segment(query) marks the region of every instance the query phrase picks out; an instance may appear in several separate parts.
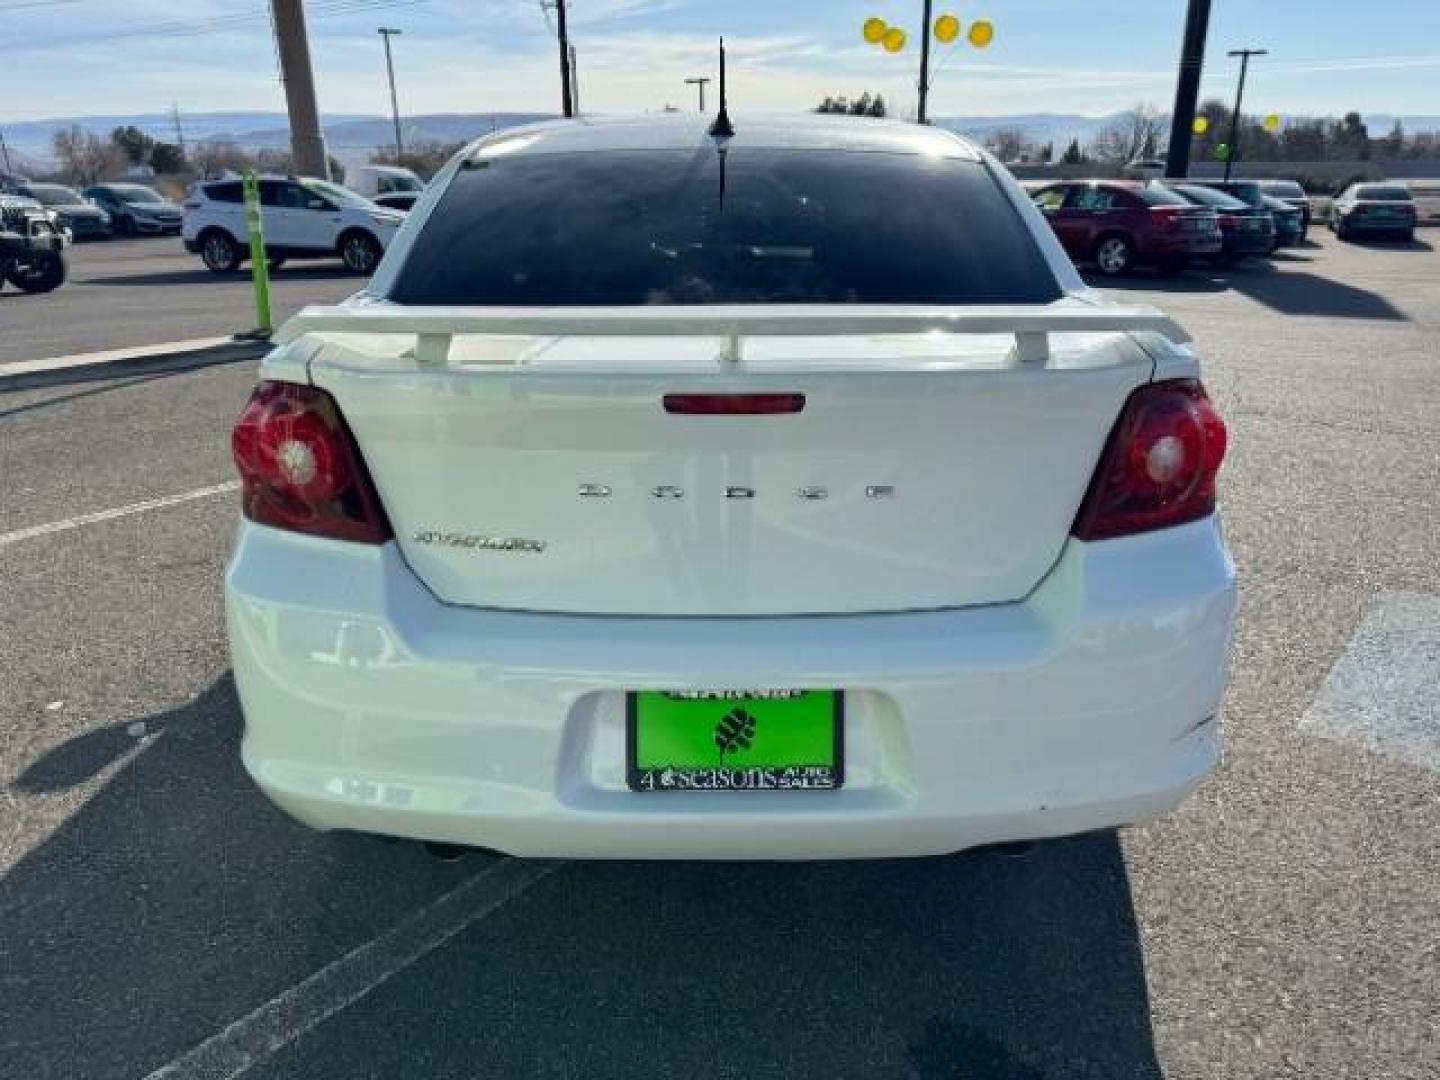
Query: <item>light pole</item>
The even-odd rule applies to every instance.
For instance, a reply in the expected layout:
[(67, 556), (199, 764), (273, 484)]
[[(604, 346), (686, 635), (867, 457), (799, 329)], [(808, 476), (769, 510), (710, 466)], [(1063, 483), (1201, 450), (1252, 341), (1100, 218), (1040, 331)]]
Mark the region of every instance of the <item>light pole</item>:
[(377, 30), (383, 40), (392, 107), (396, 149), (396, 164), (400, 166), (403, 156), (403, 142), (393, 66), (391, 46), (391, 37), (401, 35), (402, 30), (394, 28), (382, 27)]
[(1224, 181), (1229, 183), (1233, 164), (1238, 155), (1240, 135), (1240, 117), (1249, 59), (1253, 56), (1268, 56), (1268, 49), (1242, 49), (1228, 51), (1227, 56), (1232, 57), (1240, 56), (1242, 61), (1234, 109), (1232, 114), (1229, 144), (1225, 159)]
[(1166, 176), (1172, 178), (1184, 178), (1188, 175), (1193, 131), (1209, 21), (1211, 0), (1189, 0), (1166, 161)]
[(704, 114), (705, 110), (705, 87), (712, 80), (708, 77), (691, 77), (684, 80), (687, 85), (695, 85), (698, 90), (698, 99), (699, 111)]
[(921, 124), (927, 124), (927, 104), (930, 80), (929, 73), (930, 48), (932, 15), (932, 0), (924, 0), (923, 4), (922, 25), (924, 29), (922, 36), (918, 99), (917, 121)]
[(573, 95), (572, 91), (566, 4), (566, 0), (554, 0), (556, 9), (560, 68), (562, 79), (562, 108), (564, 117), (569, 118), (574, 117)]
[(569, 68), (573, 108), (577, 116), (581, 114), (580, 90), (578, 80), (578, 65), (575, 45), (569, 44)]

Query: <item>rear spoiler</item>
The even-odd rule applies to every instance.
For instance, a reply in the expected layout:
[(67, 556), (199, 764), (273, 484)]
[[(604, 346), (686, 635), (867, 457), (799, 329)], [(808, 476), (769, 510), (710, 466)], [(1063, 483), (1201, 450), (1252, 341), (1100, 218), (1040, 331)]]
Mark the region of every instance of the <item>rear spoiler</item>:
[(1192, 340), (1177, 323), (1156, 309), (1142, 306), (1076, 305), (1016, 306), (783, 305), (611, 307), (427, 307), (372, 305), (306, 307), (276, 332), (274, 342), (285, 345), (309, 334), (414, 335), (416, 363), (442, 366), (448, 359), (452, 340), (458, 336), (495, 335), (517, 336), (640, 337), (679, 336), (724, 338), (723, 363), (740, 363), (742, 340), (749, 337), (830, 336), (868, 334), (997, 334), (1014, 336), (1018, 363), (1046, 363), (1049, 358), (1049, 335), (1059, 333), (1152, 332), (1180, 345)]

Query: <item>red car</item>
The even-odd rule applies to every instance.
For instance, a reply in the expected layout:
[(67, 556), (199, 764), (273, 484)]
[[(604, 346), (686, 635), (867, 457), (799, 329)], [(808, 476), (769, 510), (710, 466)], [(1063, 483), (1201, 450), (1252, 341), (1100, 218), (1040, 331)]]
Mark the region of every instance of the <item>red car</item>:
[(1217, 256), (1222, 251), (1222, 237), (1216, 212), (1193, 204), (1165, 188), (1120, 181), (1059, 181), (1031, 187), (1031, 197), (1047, 218), (1065, 250), (1076, 263), (1091, 262), (1105, 275), (1120, 275), (1143, 263), (1171, 273), (1182, 269), (1192, 258)]

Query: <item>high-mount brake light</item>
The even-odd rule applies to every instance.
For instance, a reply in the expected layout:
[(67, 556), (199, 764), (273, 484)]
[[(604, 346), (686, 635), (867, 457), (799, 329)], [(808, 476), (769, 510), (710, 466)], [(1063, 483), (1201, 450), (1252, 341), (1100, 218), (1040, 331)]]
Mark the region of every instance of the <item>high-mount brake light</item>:
[(378, 545), (391, 539), (393, 534), (354, 440), (334, 400), (325, 391), (305, 385), (266, 381), (258, 385), (232, 431), (232, 452), (242, 480), (242, 508), (246, 517), (258, 523), (305, 534)]
[(1132, 392), (1108, 441), (1072, 529), (1073, 536), (1086, 541), (1108, 539), (1172, 526), (1206, 517), (1215, 511), (1215, 479), (1225, 454), (1227, 435), (1224, 422), (1197, 380), (1160, 381)]
[(801, 412), (805, 404), (805, 395), (800, 393), (675, 393), (663, 395), (663, 405), (666, 413), (686, 415), (759, 415), (792, 414)]

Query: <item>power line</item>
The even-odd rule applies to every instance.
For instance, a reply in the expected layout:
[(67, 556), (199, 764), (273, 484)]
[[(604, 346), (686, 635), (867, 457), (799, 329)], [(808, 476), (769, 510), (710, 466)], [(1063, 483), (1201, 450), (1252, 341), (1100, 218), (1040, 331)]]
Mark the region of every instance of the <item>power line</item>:
[[(175, 20), (88, 34), (78, 34), (41, 40), (23, 39), (5, 48), (7, 54), (81, 44), (107, 42), (118, 40), (146, 40), (160, 38), (180, 38), (206, 35), (218, 31), (243, 28), (246, 24), (269, 19), (269, 10), (258, 10), (214, 16), (201, 19)], [(311, 0), (306, 9), (307, 19), (334, 17), (426, 3), (428, 0)], [(45, 0), (56, 4), (63, 0)], [(42, 0), (30, 0), (36, 4)]]

